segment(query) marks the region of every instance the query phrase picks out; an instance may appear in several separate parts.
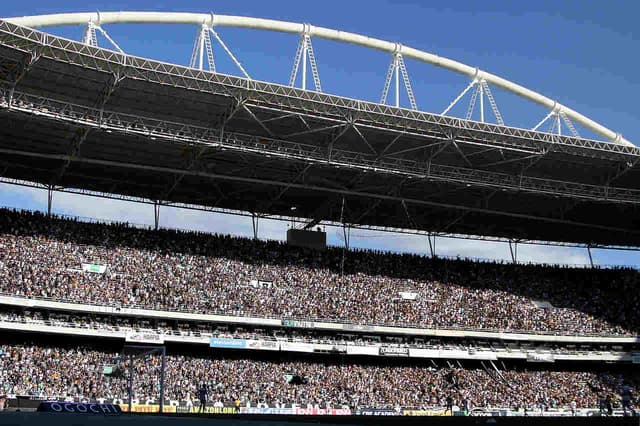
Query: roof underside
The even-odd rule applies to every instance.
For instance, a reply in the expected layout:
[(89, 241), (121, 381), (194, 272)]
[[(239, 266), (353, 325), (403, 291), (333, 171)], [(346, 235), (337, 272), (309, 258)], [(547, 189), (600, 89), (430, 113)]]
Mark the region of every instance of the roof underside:
[(64, 40), (0, 21), (0, 175), (7, 178), (171, 202), (248, 211), (268, 215), (289, 215), (294, 205), (298, 216), (313, 219), (440, 232), (601, 245), (640, 246), (640, 149), (612, 144), (483, 124), (393, 108), (142, 60)]

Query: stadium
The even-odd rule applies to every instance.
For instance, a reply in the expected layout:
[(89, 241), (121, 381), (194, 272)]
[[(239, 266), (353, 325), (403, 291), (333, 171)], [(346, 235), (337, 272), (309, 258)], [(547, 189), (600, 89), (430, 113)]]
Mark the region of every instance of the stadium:
[[(47, 411), (67, 411), (57, 421), (91, 424), (128, 418), (91, 416), (131, 412), (135, 421), (224, 422), (228, 419), (369, 424), (374, 416), (431, 417), (489, 417), (504, 424), (528, 416), (540, 422), (589, 416), (603, 422), (634, 421), (640, 392), (640, 272), (633, 268), (574, 267), (518, 263), (517, 245), (532, 244), (586, 249), (637, 251), (640, 247), (640, 149), (615, 131), (561, 103), (490, 72), (401, 44), (345, 31), (292, 22), (218, 14), (121, 11), (40, 15), (0, 18), (0, 183), (47, 190), (49, 207), (43, 212), (0, 208), (0, 423), (36, 424)], [(324, 93), (314, 40), (328, 40), (384, 53), (390, 59), (379, 103)], [(252, 79), (238, 52), (225, 43), (222, 28), (284, 33), (298, 40), (288, 85)], [(132, 55), (108, 30), (119, 24), (191, 25), (196, 34), (188, 67)], [(154, 211), (155, 227), (65, 218), (52, 212), (53, 193), (68, 193), (147, 204)], [(464, 76), (469, 82), (440, 113), (420, 111), (405, 60), (425, 63)], [(162, 206), (252, 218), (254, 238), (164, 228), (159, 224)], [(351, 229), (425, 237), (430, 255), (385, 252), (349, 247)], [(512, 262), (482, 261), (438, 256), (436, 237), (509, 243)], [(533, 103), (547, 111), (530, 129), (506, 125), (492, 87)], [(260, 239), (257, 230), (264, 219), (290, 223), (285, 242)], [(70, 40), (48, 31), (59, 26), (82, 26), (83, 40)], [(327, 245), (326, 226), (343, 232), (344, 247)], [(216, 71), (216, 63), (223, 56), (236, 66), (237, 76)], [(452, 113), (466, 101), (463, 118)]]

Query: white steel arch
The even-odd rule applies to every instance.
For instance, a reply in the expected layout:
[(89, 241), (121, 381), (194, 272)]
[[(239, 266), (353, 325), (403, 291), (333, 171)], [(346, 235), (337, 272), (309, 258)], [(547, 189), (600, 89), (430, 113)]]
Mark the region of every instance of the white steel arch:
[(71, 25), (132, 23), (139, 24), (190, 24), (223, 27), (233, 27), (255, 29), (303, 35), (352, 44), (393, 54), (400, 54), (404, 57), (441, 67), (479, 81), (484, 81), (540, 105), (556, 114), (560, 114), (614, 143), (630, 146), (634, 145), (617, 133), (570, 108), (523, 86), (498, 76), (454, 60), (392, 42), (377, 39), (358, 34), (305, 24), (259, 18), (225, 15), (189, 13), (120, 11), (120, 12), (72, 13), (5, 18), (9, 22), (18, 25), (35, 28)]

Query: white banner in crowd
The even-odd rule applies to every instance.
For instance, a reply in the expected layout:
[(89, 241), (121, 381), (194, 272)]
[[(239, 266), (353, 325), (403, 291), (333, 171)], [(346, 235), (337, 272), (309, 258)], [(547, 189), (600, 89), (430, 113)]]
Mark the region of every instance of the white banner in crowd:
[(409, 348), (409, 357), (428, 358), (451, 359), (461, 359), (484, 360), (498, 360), (496, 353), (492, 351), (480, 351), (471, 353), (466, 350), (448, 350), (413, 348)]
[(554, 355), (549, 353), (535, 353), (529, 352), (527, 355), (527, 362), (546, 363), (551, 363), (555, 362)]
[(158, 333), (148, 332), (127, 332), (125, 339), (126, 342), (143, 343), (160, 344), (164, 344), (164, 337)]
[(305, 352), (314, 352), (314, 345), (312, 344), (293, 342), (286, 342), (282, 341), (284, 342), (280, 342), (280, 348), (282, 351)]
[(250, 282), (250, 286), (254, 288), (272, 288), (273, 284), (273, 282), (272, 281), (252, 280)]
[(379, 355), (380, 346), (370, 345), (372, 346), (363, 346), (347, 345), (347, 354), (352, 355), (371, 355), (375, 356)]
[(103, 274), (106, 270), (107, 266), (106, 265), (82, 263), (82, 271), (86, 272)]
[(246, 340), (246, 344), (245, 348), (255, 350), (267, 350), (278, 351), (280, 348), (279, 342), (275, 341), (253, 340), (250, 339)]
[(413, 292), (403, 291), (404, 292), (399, 292), (400, 297), (404, 300), (416, 300), (417, 296), (417, 293)]

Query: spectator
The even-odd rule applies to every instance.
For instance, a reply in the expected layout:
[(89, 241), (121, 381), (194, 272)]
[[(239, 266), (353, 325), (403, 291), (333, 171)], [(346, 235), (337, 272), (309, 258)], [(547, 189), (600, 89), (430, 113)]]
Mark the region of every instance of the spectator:
[[(290, 247), (282, 243), (167, 230), (153, 231), (134, 228), (120, 224), (109, 225), (58, 219), (48, 220), (43, 214), (0, 210), (0, 293), (29, 298), (50, 298), (85, 303), (243, 316), (272, 317), (439, 328), (456, 328), (544, 333), (621, 335), (636, 335), (640, 327), (640, 292), (634, 291), (640, 283), (639, 271), (628, 269), (573, 269), (562, 267), (508, 264), (462, 260), (432, 259), (420, 256), (369, 251), (349, 251), (344, 275), (340, 274), (342, 250), (333, 248), (320, 252)], [(401, 299), (399, 290), (406, 290), (416, 294), (415, 299)], [(82, 264), (105, 266), (106, 270), (96, 267), (94, 272), (82, 271)], [(619, 293), (628, 296), (619, 300)]]
[(200, 387), (199, 392), (199, 398), (200, 402), (199, 411), (201, 413), (206, 411), (207, 395), (208, 393), (206, 385), (202, 384)]

